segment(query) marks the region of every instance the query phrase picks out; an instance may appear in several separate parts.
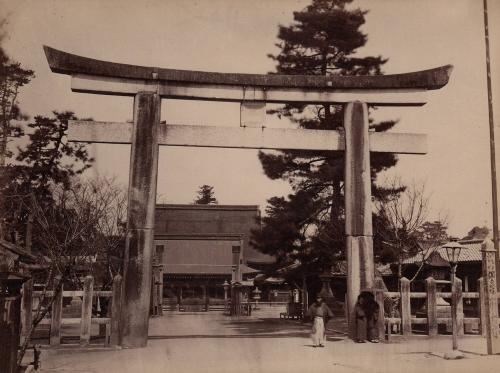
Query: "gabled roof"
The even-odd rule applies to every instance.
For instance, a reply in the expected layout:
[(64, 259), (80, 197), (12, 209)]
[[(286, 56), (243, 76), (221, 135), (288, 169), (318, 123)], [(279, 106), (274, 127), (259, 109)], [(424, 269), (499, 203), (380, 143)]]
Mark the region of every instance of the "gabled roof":
[(259, 228), (260, 209), (258, 205), (210, 205), (188, 204), (156, 204), (155, 240), (185, 240), (193, 241), (192, 245), (196, 245), (196, 241), (234, 241), (235, 246), (241, 242), (243, 246), (243, 257), (246, 262), (257, 267), (275, 263), (275, 258), (260, 252), (250, 245), (251, 230)]
[[(402, 264), (420, 264), (424, 261), (429, 264), (435, 266), (447, 266), (448, 264), (446, 249), (442, 245), (439, 246), (431, 247), (428, 249), (411, 257), (404, 259)], [(457, 241), (466, 248), (462, 249), (459, 257), (458, 262), (481, 262), (482, 260), (481, 246), (484, 240), (481, 239), (477, 240), (469, 240)]]
[(15, 254), (18, 258), (19, 261), (28, 263), (32, 263), (36, 262), (37, 258), (36, 256), (30, 253), (24, 249), (10, 242), (0, 239), (0, 251), (3, 250), (8, 251), (11, 253)]
[[(276, 270), (275, 273), (279, 276), (283, 276), (285, 277), (300, 269), (301, 267), (301, 262), (297, 259), (292, 262)], [(341, 260), (334, 263), (332, 267), (331, 274), (334, 277), (343, 277), (347, 276), (347, 263), (345, 260)], [(376, 263), (376, 267), (375, 270), (378, 275), (383, 276), (389, 276), (393, 275), (392, 271), (389, 264), (382, 264)], [(268, 275), (269, 278), (272, 275)]]

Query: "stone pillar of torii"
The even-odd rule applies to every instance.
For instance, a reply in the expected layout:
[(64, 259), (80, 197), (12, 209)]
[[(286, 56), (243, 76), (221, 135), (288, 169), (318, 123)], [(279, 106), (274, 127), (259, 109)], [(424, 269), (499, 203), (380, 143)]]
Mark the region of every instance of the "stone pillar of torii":
[[(372, 289), (374, 285), (374, 269), (371, 194), (370, 152), (383, 152), (413, 154), (426, 154), (426, 136), (421, 134), (383, 133), (369, 132), (368, 106), (418, 106), (426, 104), (426, 92), (447, 85), (452, 69), (450, 65), (418, 72), (380, 76), (319, 76), (236, 74), (190, 71), (120, 64), (87, 58), (44, 47), (49, 66), (53, 72), (70, 75), (72, 91), (77, 92), (134, 97), (133, 123), (118, 123), (71, 121), (69, 131), (70, 141), (131, 144), (127, 228), (123, 283), (123, 301), (120, 325), (122, 347), (143, 347), (147, 344), (154, 232), (154, 222), (158, 161), (158, 145), (266, 149), (290, 149), (328, 151), (345, 151), (345, 219), (347, 272), (347, 302), (350, 330), (353, 326), (352, 313), (355, 302), (361, 289)], [(266, 103), (294, 103), (315, 104), (344, 104), (344, 132), (333, 131), (294, 129), (270, 129), (262, 126)], [(222, 127), (160, 124), (161, 98), (239, 102), (241, 106), (240, 127)]]

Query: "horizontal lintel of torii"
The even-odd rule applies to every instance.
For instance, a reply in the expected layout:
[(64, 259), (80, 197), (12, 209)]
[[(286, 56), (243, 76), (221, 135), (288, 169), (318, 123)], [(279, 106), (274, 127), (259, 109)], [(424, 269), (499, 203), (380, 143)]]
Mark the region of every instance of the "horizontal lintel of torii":
[(298, 88), (247, 87), (236, 85), (184, 84), (185, 83), (141, 80), (83, 75), (72, 75), (71, 88), (74, 92), (109, 95), (128, 96), (134, 96), (138, 93), (143, 92), (158, 93), (162, 98), (190, 100), (236, 102), (254, 101), (269, 103), (296, 103), (319, 104), (343, 104), (355, 101), (365, 102), (374, 106), (421, 106), (427, 103), (427, 90), (403, 88), (391, 89), (317, 89), (313, 90)]
[[(343, 132), (331, 130), (292, 129), (278, 128), (228, 127), (197, 125), (185, 125), (160, 123), (159, 128), (158, 144), (168, 146), (209, 147), (224, 148), (259, 149), (335, 151), (345, 151), (345, 141)], [(131, 143), (132, 129), (133, 123), (100, 122), (90, 121), (69, 121), (68, 140), (76, 142), (126, 144)], [(426, 134), (414, 134), (387, 132), (369, 132), (369, 146), (371, 152), (383, 152), (405, 154), (427, 154)]]
[(72, 79), (72, 90), (78, 92), (113, 95), (132, 96), (140, 92), (150, 92), (157, 93), (163, 98), (228, 101), (232, 102), (255, 101), (273, 103), (345, 103), (355, 101), (361, 101), (371, 105), (406, 106), (418, 106), (426, 103), (426, 91), (439, 89), (447, 84), (453, 67), (448, 65), (432, 69), (400, 74), (360, 76), (331, 76), (223, 73), (182, 70), (132, 65), (97, 60), (68, 53), (45, 46), (44, 50), (50, 67), (53, 72), (70, 75)]

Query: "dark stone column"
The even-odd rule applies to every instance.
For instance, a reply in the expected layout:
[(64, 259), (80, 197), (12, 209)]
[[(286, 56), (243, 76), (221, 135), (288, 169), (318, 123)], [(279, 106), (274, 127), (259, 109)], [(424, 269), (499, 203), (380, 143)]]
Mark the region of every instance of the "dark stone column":
[(345, 214), (346, 252), (348, 268), (347, 281), (347, 301), (350, 336), (354, 335), (352, 318), (355, 303), (362, 288), (373, 288), (374, 282), (374, 272), (372, 222), (371, 189), (370, 161), (368, 124), (368, 112), (366, 103), (358, 102), (352, 102), (345, 105), (344, 112), (345, 146)]
[(485, 307), (486, 329), (487, 351), (488, 355), (500, 353), (500, 333), (498, 325), (498, 302), (496, 282), (496, 256), (497, 254), (492, 241), (489, 236), (482, 244), (482, 254), (484, 290), (485, 299), (481, 302)]
[(232, 248), (232, 264), (233, 274), (232, 281), (235, 282), (241, 282), (242, 280), (241, 267), (241, 245), (233, 245)]
[(139, 93), (135, 96), (134, 105), (134, 121), (132, 137), (129, 183), (128, 203), (127, 231), (124, 264), (123, 289), (123, 301), (121, 321), (121, 345), (126, 348), (141, 347), (146, 346), (148, 333), (149, 310), (151, 290), (153, 245), (154, 241), (154, 221), (158, 157), (158, 128), (160, 120), (160, 97), (154, 93)]

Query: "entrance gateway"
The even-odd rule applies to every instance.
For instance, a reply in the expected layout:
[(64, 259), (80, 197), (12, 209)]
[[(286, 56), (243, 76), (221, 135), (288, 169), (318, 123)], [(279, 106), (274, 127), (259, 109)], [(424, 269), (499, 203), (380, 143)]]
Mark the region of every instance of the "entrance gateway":
[[(191, 71), (129, 65), (96, 60), (71, 54), (45, 46), (44, 50), (51, 70), (56, 73), (71, 75), (71, 90), (77, 92), (134, 97), (133, 123), (118, 123), (83, 121), (70, 121), (69, 141), (131, 144), (126, 245), (124, 260), (123, 299), (120, 327), (122, 347), (145, 347), (147, 342), (154, 239), (154, 223), (158, 160), (158, 145), (264, 149), (289, 149), (331, 151), (345, 151), (345, 218), (346, 254), (348, 266), (347, 283), (347, 305), (351, 330), (354, 304), (361, 289), (374, 288), (374, 271), (370, 163), (370, 151), (411, 154), (426, 154), (426, 135), (418, 134), (386, 133), (369, 132), (368, 106), (420, 106), (426, 104), (426, 91), (439, 89), (447, 84), (452, 70), (451, 65), (423, 71), (402, 74), (373, 76), (317, 76), (238, 74)], [(266, 103), (290, 103), (294, 102), (313, 104), (342, 104), (344, 108), (344, 131), (292, 129), (270, 129), (262, 127)], [(161, 98), (240, 102), (241, 108), (240, 128), (185, 125), (172, 125), (160, 123)]]

